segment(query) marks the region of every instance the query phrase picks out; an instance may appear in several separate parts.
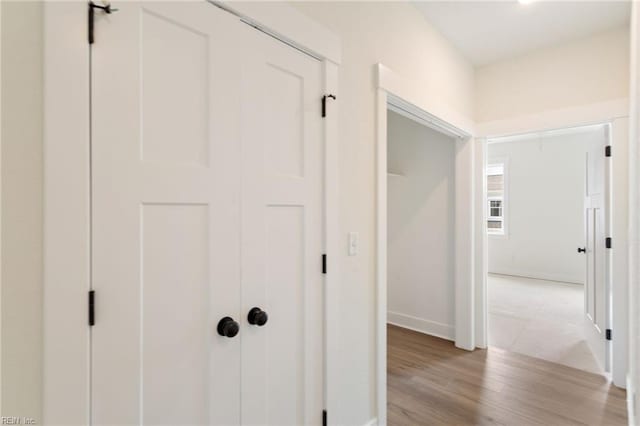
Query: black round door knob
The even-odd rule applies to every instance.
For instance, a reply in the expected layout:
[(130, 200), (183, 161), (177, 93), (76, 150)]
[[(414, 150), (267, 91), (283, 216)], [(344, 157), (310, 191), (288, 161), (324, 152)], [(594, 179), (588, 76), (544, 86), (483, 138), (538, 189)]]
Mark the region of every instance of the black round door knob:
[(257, 307), (253, 307), (248, 314), (248, 322), (253, 325), (263, 326), (267, 323), (268, 319), (268, 314), (261, 309)]
[(230, 317), (223, 317), (219, 322), (217, 326), (217, 331), (220, 336), (231, 338), (235, 337), (239, 331), (239, 324)]
[(586, 253), (586, 248), (578, 248), (577, 251), (579, 253)]

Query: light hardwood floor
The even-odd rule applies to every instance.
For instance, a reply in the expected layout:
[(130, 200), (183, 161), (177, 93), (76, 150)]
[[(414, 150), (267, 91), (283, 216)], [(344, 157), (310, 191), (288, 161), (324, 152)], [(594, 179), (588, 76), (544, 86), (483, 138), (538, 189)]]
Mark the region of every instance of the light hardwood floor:
[(495, 348), (470, 352), (455, 348), (452, 342), (389, 325), (388, 330), (388, 425), (466, 425), (495, 424), (520, 426), (533, 424), (556, 425), (582, 424), (593, 425), (627, 425), (625, 391), (617, 388), (602, 376), (543, 360)]

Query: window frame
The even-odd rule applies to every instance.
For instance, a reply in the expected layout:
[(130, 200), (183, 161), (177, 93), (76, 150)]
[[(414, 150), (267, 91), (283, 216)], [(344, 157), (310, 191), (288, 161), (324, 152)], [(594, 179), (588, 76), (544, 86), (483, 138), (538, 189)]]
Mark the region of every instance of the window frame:
[[(488, 196), (487, 199), (488, 205), (488, 209), (489, 213), (487, 217), (488, 220), (503, 221), (504, 215), (504, 205), (503, 196)], [(491, 213), (493, 209), (499, 209), (500, 213), (498, 216), (491, 214)], [(494, 207), (491, 202), (496, 202), (500, 202), (500, 205)]]
[[(498, 196), (490, 196), (488, 193), (488, 184), (485, 183), (485, 208), (486, 208), (485, 223), (486, 232), (488, 236), (496, 238), (508, 238), (508, 216), (509, 212), (508, 203), (509, 194), (508, 187), (508, 178), (509, 174), (508, 169), (508, 158), (493, 158), (487, 161), (485, 172), (485, 181), (486, 183), (491, 173), (491, 169), (502, 168), (503, 182), (503, 192), (502, 197)], [(502, 216), (491, 216), (491, 201), (495, 201), (498, 200), (502, 202), (501, 210)], [(489, 221), (500, 221), (502, 225), (501, 229), (491, 229), (488, 225)]]

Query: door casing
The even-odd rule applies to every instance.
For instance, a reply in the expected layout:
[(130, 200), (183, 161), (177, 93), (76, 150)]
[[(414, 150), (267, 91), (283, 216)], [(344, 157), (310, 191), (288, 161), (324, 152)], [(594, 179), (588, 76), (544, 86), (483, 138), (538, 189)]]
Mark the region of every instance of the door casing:
[[(45, 4), (44, 17), (44, 109), (45, 113), (44, 134), (44, 289), (43, 422), (47, 424), (90, 424), (90, 334), (87, 305), (91, 279), (90, 258), (90, 74), (90, 50), (88, 42), (86, 2), (52, 2)], [(324, 340), (325, 362), (324, 392), (325, 408), (329, 411), (339, 403), (335, 398), (339, 374), (337, 361), (338, 349), (337, 333), (339, 329), (339, 271), (337, 259), (339, 255), (338, 196), (338, 102), (329, 102), (323, 125), (325, 165), (324, 172), (324, 241), (328, 259), (336, 259), (324, 280), (325, 301), (325, 336)], [(266, 5), (255, 3), (220, 4), (212, 2), (211, 7), (221, 7), (219, 13), (232, 13), (245, 22), (322, 61), (324, 91), (338, 96), (338, 73), (341, 56), (340, 40), (332, 33), (290, 6), (280, 3)], [(117, 19), (117, 14), (112, 14), (109, 19)], [(100, 43), (97, 32), (95, 43)]]
[(455, 202), (456, 206), (454, 214), (455, 228), (454, 276), (455, 324), (455, 346), (472, 351), (476, 346), (474, 310), (475, 274), (475, 259), (476, 254), (475, 237), (474, 173), (475, 159), (473, 123), (449, 111), (442, 111), (433, 107), (428, 99), (423, 99), (412, 90), (413, 85), (382, 64), (378, 64), (374, 66), (377, 73), (377, 92), (376, 115), (377, 120), (376, 139), (376, 283), (377, 302), (376, 307), (376, 386), (377, 418), (378, 424), (385, 425), (387, 419), (387, 251), (387, 110), (391, 109), (423, 125), (430, 127), (455, 138)]
[[(595, 123), (582, 126), (573, 126), (562, 128), (528, 132), (489, 138), (485, 141), (485, 145), (507, 143), (517, 143), (518, 138), (533, 135), (540, 135), (541, 137), (576, 132), (586, 131), (595, 132), (599, 130), (603, 133), (602, 146), (594, 151), (595, 155), (601, 155), (600, 159), (603, 160), (603, 175), (602, 179), (603, 191), (602, 196), (603, 200), (602, 205), (603, 214), (605, 215), (603, 231), (605, 235), (610, 235), (610, 211), (611, 185), (610, 172), (611, 168), (609, 158), (605, 158), (605, 146), (611, 145), (611, 123)], [(609, 296), (611, 285), (610, 273), (611, 269), (610, 258), (611, 250), (605, 250), (603, 257), (605, 264), (605, 294)], [(610, 373), (610, 363), (609, 358), (611, 342), (603, 342), (603, 347), (607, 346), (601, 350), (608, 355), (602, 357), (604, 370)], [(587, 252), (582, 258), (586, 263), (592, 253), (586, 232), (588, 220), (586, 215), (584, 226), (585, 232), (585, 245)], [(610, 303), (604, 302), (606, 328), (611, 328)], [(584, 283), (585, 291), (584, 303), (586, 311), (589, 297), (587, 289), (589, 276), (587, 270)], [(482, 190), (482, 199), (486, 199), (486, 185)], [(489, 164), (489, 160), (485, 156), (483, 168)], [(485, 301), (484, 310), (488, 312), (488, 306)], [(600, 242), (603, 248), (605, 243), (603, 237)], [(504, 185), (508, 190), (508, 178)], [(485, 234), (487, 229), (482, 229)], [(587, 141), (584, 148), (587, 149)], [(586, 332), (590, 332), (587, 327)]]
[[(611, 235), (614, 241), (611, 264), (611, 287), (613, 307), (612, 324), (615, 335), (612, 346), (612, 379), (616, 386), (625, 388), (627, 371), (628, 289), (627, 283), (628, 271), (628, 195), (627, 188), (629, 167), (627, 154), (629, 150), (628, 125), (629, 120), (628, 99), (622, 99), (558, 111), (551, 111), (532, 116), (478, 124), (469, 121), (451, 111), (443, 111), (431, 108), (429, 99), (410, 90), (411, 84), (383, 65), (376, 64), (378, 83), (376, 113), (377, 118), (376, 201), (376, 282), (377, 293), (376, 318), (376, 393), (378, 424), (386, 424), (386, 308), (386, 183), (387, 139), (386, 116), (389, 99), (403, 101), (413, 107), (414, 112), (438, 126), (442, 126), (454, 135), (459, 131), (468, 155), (456, 158), (456, 166), (467, 167), (471, 174), (469, 193), (460, 200), (469, 210), (471, 219), (456, 215), (456, 243), (456, 255), (468, 253), (465, 275), (456, 280), (455, 306), (456, 312), (456, 345), (468, 350), (487, 347), (487, 250), (484, 171), (488, 138), (530, 132), (605, 123), (611, 123), (612, 132), (610, 140), (613, 152), (611, 164)], [(458, 228), (458, 219), (462, 224), (463, 228)]]
[[(479, 167), (476, 167), (476, 181), (483, 182), (483, 166), (486, 162), (487, 139), (497, 137), (583, 126), (609, 123), (611, 130), (609, 140), (613, 152), (610, 163), (610, 192), (607, 204), (610, 215), (608, 232), (615, 242), (611, 251), (609, 273), (612, 308), (611, 323), (614, 336), (611, 346), (611, 378), (616, 386), (625, 388), (627, 383), (629, 313), (628, 302), (628, 270), (629, 266), (628, 247), (628, 199), (629, 165), (628, 161), (629, 143), (629, 104), (626, 98), (557, 111), (550, 111), (522, 118), (517, 118), (481, 124), (477, 126), (478, 143), (476, 147)], [(477, 252), (476, 257), (480, 263), (476, 269), (476, 278), (484, 289), (477, 289), (475, 304), (477, 317), (484, 318), (483, 344), (479, 342), (478, 347), (487, 347), (486, 321), (487, 313), (486, 288), (487, 260), (487, 251), (485, 243), (483, 252)], [(476, 202), (485, 198), (484, 185), (477, 185), (476, 190)], [(479, 228), (476, 233), (481, 233), (485, 222), (481, 219), (475, 222)]]

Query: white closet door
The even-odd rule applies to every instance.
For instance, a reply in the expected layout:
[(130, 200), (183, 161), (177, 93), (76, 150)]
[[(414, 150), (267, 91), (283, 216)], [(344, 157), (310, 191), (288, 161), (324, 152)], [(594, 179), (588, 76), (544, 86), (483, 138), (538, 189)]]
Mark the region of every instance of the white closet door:
[(252, 53), (243, 70), (242, 108), (243, 210), (243, 308), (246, 313), (254, 306), (268, 312), (269, 320), (263, 327), (251, 326), (244, 331), (242, 342), (243, 395), (242, 418), (244, 424), (297, 425), (322, 423), (323, 330), (322, 229), (322, 169), (323, 159), (321, 117), (321, 62), (256, 31), (251, 40)]
[(118, 12), (108, 16), (97, 13), (96, 41), (92, 48), (92, 96), (93, 284), (97, 301), (96, 324), (92, 330), (92, 416), (95, 424), (238, 424), (240, 408), (240, 340), (218, 336), (215, 328), (220, 317), (230, 316), (240, 322), (240, 185), (239, 118), (240, 56), (230, 39), (243, 46), (243, 24), (206, 3), (117, 3)]
[[(96, 293), (96, 323), (91, 332), (92, 418), (94, 424), (320, 424), (322, 416), (323, 338), (321, 254), (322, 250), (322, 134), (320, 113), (321, 63), (268, 37), (206, 2), (117, 3), (118, 12), (108, 16), (97, 12), (96, 41), (92, 48), (92, 285)], [(239, 333), (231, 339), (217, 334), (218, 320), (228, 316), (238, 323)], [(260, 307), (270, 316), (263, 326), (249, 324), (247, 316), (251, 307)]]

